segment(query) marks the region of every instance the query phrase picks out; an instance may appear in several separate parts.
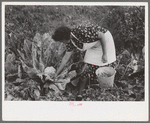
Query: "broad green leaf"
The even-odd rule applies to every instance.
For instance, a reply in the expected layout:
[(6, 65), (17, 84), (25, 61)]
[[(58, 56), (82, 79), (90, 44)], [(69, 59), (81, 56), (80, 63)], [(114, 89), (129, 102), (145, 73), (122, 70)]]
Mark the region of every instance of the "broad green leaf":
[(57, 77), (57, 79), (62, 79), (66, 77), (68, 73), (68, 68), (64, 69)]
[(33, 68), (28, 67), (20, 57), (20, 60), (22, 64), (23, 70), (27, 73), (29, 73), (27, 72)]
[(32, 45), (31, 41), (27, 40), (24, 40), (24, 43), (23, 48), (28, 59), (29, 59), (33, 58), (31, 56), (32, 51), (31, 53)]
[(68, 98), (66, 97), (62, 97), (63, 99), (63, 101), (68, 101)]
[(45, 33), (42, 35), (42, 39), (45, 40), (51, 38), (49, 33)]
[(34, 89), (34, 93), (38, 99), (40, 96), (40, 91), (38, 89)]
[(18, 77), (18, 73), (14, 73), (16, 74), (10, 74), (6, 76), (6, 80), (9, 82), (11, 82), (15, 81)]
[[(44, 55), (44, 42), (42, 41), (41, 49), (39, 62), (42, 64), (44, 65), (42, 66), (45, 66)], [(43, 70), (42, 69), (42, 71), (43, 71)]]
[(17, 86), (24, 82), (28, 82), (24, 79), (17, 78), (13, 83), (13, 84)]
[(39, 33), (35, 33), (37, 34), (35, 35), (33, 41), (35, 42), (38, 47), (41, 47), (42, 38), (40, 34)]
[(20, 65), (18, 65), (18, 77), (21, 78), (22, 78), (22, 74), (23, 70), (22, 72), (22, 66)]
[(45, 67), (44, 66), (41, 62), (40, 64), (35, 58), (34, 63), (34, 68), (40, 71), (41, 72), (43, 72)]
[(31, 68), (33, 69), (28, 70), (27, 73), (29, 77), (33, 79), (36, 78), (37, 78), (37, 74), (40, 72), (36, 70), (38, 69)]
[(37, 78), (37, 75), (39, 72), (37, 69), (29, 67), (23, 62), (24, 61), (20, 59), (20, 60), (22, 64), (23, 70), (27, 73), (30, 78)]
[(14, 98), (11, 94), (7, 94), (7, 97), (5, 99), (6, 101), (10, 101), (14, 99)]
[(17, 77), (16, 82), (20, 83), (23, 82), (27, 82), (27, 80), (26, 79), (22, 79), (18, 78)]
[(35, 47), (34, 43), (32, 43), (32, 58), (33, 66), (36, 70), (37, 58), (37, 51)]
[(55, 83), (59, 88), (61, 90), (65, 90), (67, 83), (71, 82), (70, 81), (70, 78), (65, 78), (67, 79), (57, 79), (59, 80), (55, 81), (59, 83)]
[(52, 39), (49, 43), (49, 44), (45, 52), (44, 51), (44, 55), (49, 56), (50, 55), (49, 52), (51, 51), (51, 47), (53, 43), (55, 43)]
[(25, 56), (18, 48), (17, 50), (20, 56), (23, 60), (25, 60)]
[(34, 44), (32, 42), (32, 55), (33, 67), (41, 72), (43, 72), (45, 67), (43, 63), (39, 63), (41, 62), (37, 60), (37, 50)]
[(7, 61), (11, 62), (12, 64), (14, 62), (16, 58), (14, 53), (12, 51), (12, 54), (8, 54), (6, 60)]
[(49, 87), (51, 89), (55, 91), (55, 94), (62, 94), (62, 93), (58, 87), (54, 84), (50, 84)]
[(29, 96), (28, 90), (26, 90), (28, 89), (24, 90), (23, 94), (23, 98), (24, 100), (28, 100)]

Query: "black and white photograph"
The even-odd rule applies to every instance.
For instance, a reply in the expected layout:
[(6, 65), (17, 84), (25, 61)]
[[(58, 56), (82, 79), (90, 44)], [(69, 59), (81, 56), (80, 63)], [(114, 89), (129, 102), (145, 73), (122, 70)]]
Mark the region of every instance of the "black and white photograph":
[[(71, 3), (60, 2), (56, 3), (52, 2), (13, 2), (3, 2), (2, 9), (2, 23), (3, 73), (2, 96), (3, 104), (4, 119), (9, 120), (26, 120), (22, 116), (30, 104), (34, 105), (32, 110), (28, 109), (29, 114), (25, 113), (28, 120), (42, 120), (50, 121), (50, 116), (48, 119), (44, 119), (47, 115), (39, 117), (34, 115), (31, 119), (31, 111), (37, 112), (34, 106), (40, 103), (42, 113), (45, 108), (58, 111), (61, 104), (67, 107), (66, 110), (69, 110), (62, 120), (66, 120), (69, 111), (76, 114), (78, 109), (81, 113), (86, 112), (85, 107), (90, 109), (94, 107), (93, 112), (97, 110), (108, 110), (108, 117), (104, 118), (104, 114), (98, 114), (92, 117), (87, 118), (78, 116), (79, 114), (73, 117), (68, 118), (68, 120), (81, 121), (91, 120), (100, 121), (100, 119), (107, 121), (112, 120), (127, 120), (135, 121), (148, 120), (148, 63), (148, 2), (142, 2), (113, 3), (93, 2), (69, 2)], [(110, 118), (110, 116), (124, 110), (130, 114), (129, 116), (124, 115), (124, 119), (121, 112), (118, 116)], [(15, 115), (17, 113), (8, 112), (12, 109), (21, 113), (19, 118)], [(58, 112), (58, 117), (51, 117), (53, 121), (61, 120)], [(111, 103), (116, 107), (123, 104), (121, 107), (112, 109)], [(129, 108), (128, 102), (135, 106), (135, 108)], [(27, 107), (21, 107), (27, 103)], [(135, 111), (135, 117), (133, 113), (129, 111)], [(91, 113), (85, 113), (88, 117)], [(65, 110), (65, 107), (59, 111)], [(127, 105), (127, 109), (125, 109), (125, 105)], [(139, 115), (143, 112), (143, 116)], [(139, 110), (141, 106), (141, 113)], [(39, 113), (40, 115), (40, 109), (38, 109)], [(18, 104), (22, 105), (17, 107)], [(22, 110), (18, 108), (23, 108)], [(33, 117), (38, 117), (37, 119)]]

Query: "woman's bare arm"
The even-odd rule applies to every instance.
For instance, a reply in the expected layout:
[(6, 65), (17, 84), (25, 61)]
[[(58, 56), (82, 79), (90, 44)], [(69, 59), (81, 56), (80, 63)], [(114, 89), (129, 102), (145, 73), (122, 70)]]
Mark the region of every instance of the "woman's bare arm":
[(66, 64), (69, 60), (72, 54), (72, 52), (66, 52), (59, 67), (55, 75), (56, 78), (60, 73)]
[(100, 40), (102, 47), (103, 52), (102, 59), (103, 63), (107, 62), (107, 54), (106, 41), (104, 34), (102, 32), (98, 32), (98, 37)]

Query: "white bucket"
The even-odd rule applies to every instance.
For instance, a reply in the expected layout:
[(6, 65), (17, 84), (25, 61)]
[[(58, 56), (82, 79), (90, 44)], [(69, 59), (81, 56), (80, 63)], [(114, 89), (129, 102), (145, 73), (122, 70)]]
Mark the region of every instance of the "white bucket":
[(113, 87), (114, 80), (116, 72), (116, 70), (114, 68), (110, 67), (101, 67), (96, 70), (96, 74), (98, 79), (99, 85), (101, 88), (106, 88)]

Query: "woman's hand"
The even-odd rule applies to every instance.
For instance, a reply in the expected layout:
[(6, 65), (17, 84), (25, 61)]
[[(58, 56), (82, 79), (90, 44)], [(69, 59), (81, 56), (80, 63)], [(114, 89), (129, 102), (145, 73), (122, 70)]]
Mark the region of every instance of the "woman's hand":
[(58, 78), (56, 77), (58, 76), (55, 72), (54, 79), (53, 77), (54, 81), (57, 81)]
[(58, 75), (55, 73), (54, 76), (55, 80), (56, 79)]
[(102, 62), (105, 63), (107, 62), (107, 56), (108, 55), (104, 54), (102, 56)]

